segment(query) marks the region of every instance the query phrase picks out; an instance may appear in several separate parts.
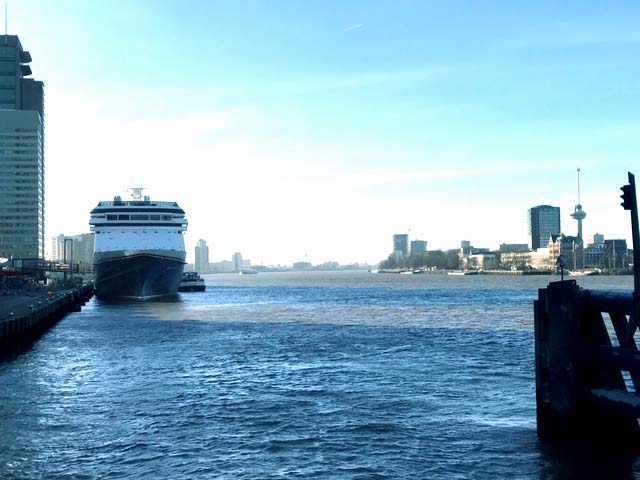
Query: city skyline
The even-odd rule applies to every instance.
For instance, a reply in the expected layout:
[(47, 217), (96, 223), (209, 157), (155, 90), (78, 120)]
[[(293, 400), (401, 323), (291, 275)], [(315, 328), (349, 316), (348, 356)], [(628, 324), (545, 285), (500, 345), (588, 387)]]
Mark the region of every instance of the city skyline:
[(500, 242), (523, 243), (528, 240), (526, 210), (535, 204), (559, 205), (566, 235), (576, 235), (570, 215), (577, 202), (575, 168), (581, 167), (581, 202), (589, 213), (584, 222), (584, 237), (601, 232), (608, 238), (630, 238), (628, 216), (619, 205), (619, 189), (638, 157), (635, 82), (640, 67), (636, 53), (640, 38), (635, 27), (640, 7), (628, 1), (614, 7), (580, 3), (521, 5), (499, 2), (480, 5), (395, 2), (306, 3), (282, 2), (270, 6), (257, 2), (194, 2), (186, 9), (169, 2), (124, 2), (115, 8), (103, 3), (27, 1), (9, 2), (8, 34), (17, 34), (34, 55), (33, 68), (47, 84), (47, 125), (46, 236), (85, 234), (92, 205), (141, 185), (153, 199), (178, 201), (190, 222), (186, 238), (190, 263), (197, 240), (206, 238), (214, 258), (228, 258), (241, 251), (258, 264), (290, 264), (300, 260), (375, 263), (387, 257), (389, 236), (402, 231), (429, 242), (429, 250), (450, 248), (463, 239), (494, 249)]

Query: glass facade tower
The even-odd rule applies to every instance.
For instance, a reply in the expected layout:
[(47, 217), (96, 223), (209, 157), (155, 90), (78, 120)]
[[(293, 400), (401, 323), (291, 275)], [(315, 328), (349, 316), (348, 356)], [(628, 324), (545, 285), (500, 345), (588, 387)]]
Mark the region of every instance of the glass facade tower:
[(540, 205), (531, 208), (528, 212), (528, 218), (529, 232), (531, 236), (531, 249), (536, 250), (539, 248), (546, 248), (549, 243), (549, 239), (551, 235), (559, 235), (561, 231), (560, 222), (560, 208), (547, 205)]
[(45, 235), (44, 228), (44, 89), (43, 82), (27, 78), (32, 72), (28, 63), (32, 61), (29, 52), (23, 50), (18, 37), (14, 35), (0, 35), (0, 258), (44, 258)]
[(399, 252), (403, 256), (407, 256), (409, 252), (408, 250), (409, 246), (408, 234), (394, 234), (393, 237), (393, 252)]

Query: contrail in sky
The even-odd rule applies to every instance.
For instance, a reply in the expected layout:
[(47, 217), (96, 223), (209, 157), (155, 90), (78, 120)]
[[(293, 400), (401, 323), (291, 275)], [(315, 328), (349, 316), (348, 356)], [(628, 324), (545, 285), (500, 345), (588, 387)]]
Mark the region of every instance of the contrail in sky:
[(346, 32), (360, 28), (364, 26), (364, 24), (355, 24), (357, 25), (353, 25), (344, 29), (343, 32)]

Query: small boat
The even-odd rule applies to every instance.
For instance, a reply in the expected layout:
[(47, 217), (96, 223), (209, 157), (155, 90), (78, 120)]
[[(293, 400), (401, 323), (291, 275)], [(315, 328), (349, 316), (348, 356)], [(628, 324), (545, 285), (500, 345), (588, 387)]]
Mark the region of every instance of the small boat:
[(204, 281), (197, 272), (183, 272), (178, 291), (181, 292), (198, 292), (206, 290), (206, 286)]
[(240, 275), (257, 274), (258, 272), (257, 270), (249, 269), (243, 269), (245, 270), (241, 270), (238, 272)]
[(573, 270), (566, 272), (571, 276), (586, 276), (599, 275), (600, 271), (597, 269), (586, 269), (582, 270)]

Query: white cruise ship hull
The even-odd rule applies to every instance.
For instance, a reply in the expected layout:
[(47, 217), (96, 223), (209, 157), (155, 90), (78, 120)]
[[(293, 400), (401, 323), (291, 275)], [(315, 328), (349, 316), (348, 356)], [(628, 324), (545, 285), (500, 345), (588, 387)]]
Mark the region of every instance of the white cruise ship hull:
[(187, 227), (184, 211), (174, 202), (151, 201), (148, 197), (141, 198), (141, 188), (133, 188), (133, 201), (124, 201), (117, 195), (113, 201), (102, 201), (92, 210), (90, 222), (91, 230), (95, 233), (94, 252), (94, 279), (96, 295), (99, 299), (110, 300), (154, 300), (177, 295), (186, 256), (183, 234)]
[(103, 300), (150, 300), (173, 296), (177, 294), (184, 267), (184, 252), (166, 251), (142, 251), (116, 251), (96, 253), (94, 261), (95, 283), (96, 297)]

